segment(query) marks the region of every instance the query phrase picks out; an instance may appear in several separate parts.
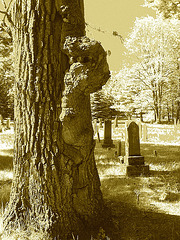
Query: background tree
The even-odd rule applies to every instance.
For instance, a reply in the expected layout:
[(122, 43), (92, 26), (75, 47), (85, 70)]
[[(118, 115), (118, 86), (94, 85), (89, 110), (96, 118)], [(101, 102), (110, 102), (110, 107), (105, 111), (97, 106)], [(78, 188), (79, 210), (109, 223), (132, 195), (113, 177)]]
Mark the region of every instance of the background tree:
[[(152, 91), (153, 102), (154, 102), (155, 117), (160, 123), (162, 116), (162, 105), (164, 101), (166, 101), (167, 96), (166, 92), (174, 90), (174, 83), (177, 88), (179, 81), (179, 72), (177, 68), (179, 56), (179, 45), (178, 40), (180, 35), (179, 26), (179, 20), (173, 19), (167, 20), (163, 20), (160, 16), (155, 19), (151, 17), (146, 17), (148, 18), (137, 19), (134, 26), (133, 30), (125, 44), (127, 48), (131, 53), (136, 55), (138, 62), (134, 68), (134, 78), (138, 79), (148, 88)], [(175, 96), (177, 97), (177, 90)]]
[(114, 99), (114, 103), (113, 108), (115, 108), (118, 112), (120, 110), (122, 117), (124, 113), (126, 117), (130, 116), (139, 117), (143, 120), (143, 113), (146, 113), (153, 110), (153, 105), (152, 98), (150, 90), (145, 87), (139, 80), (134, 77), (134, 69), (125, 67), (122, 69), (117, 73), (112, 73), (111, 78), (107, 83), (104, 88), (106, 89), (108, 95), (112, 95)]
[(93, 119), (97, 119), (99, 118), (106, 119), (110, 119), (118, 114), (118, 112), (114, 109), (113, 104), (114, 106), (114, 99), (112, 95), (110, 95), (106, 94), (103, 90), (99, 90), (99, 91), (92, 94), (91, 97), (91, 107), (92, 115)]
[(0, 24), (0, 114), (2, 114), (3, 118), (9, 117), (13, 118), (13, 110), (14, 112), (13, 105), (13, 86), (14, 80), (13, 61), (13, 57), (12, 55), (13, 51), (12, 42), (12, 38), (10, 30), (2, 21)]
[(98, 42), (88, 39), (85, 35), (83, 0), (60, 1), (26, 0), (25, 1), (17, 0), (12, 5), (12, 16), (10, 20), (12, 24), (13, 42), (15, 57), (15, 136), (14, 175), (9, 205), (4, 217), (4, 229), (10, 231), (17, 229), (32, 231), (42, 231), (44, 239), (72, 239), (72, 233), (80, 235), (85, 228), (89, 228), (98, 221), (103, 207), (102, 195), (100, 189), (100, 183), (94, 159), (94, 145), (90, 106), (90, 93), (99, 90), (109, 77), (109, 70), (106, 59), (106, 53)]
[(145, 6), (147, 6), (156, 9), (158, 12), (163, 14), (164, 18), (168, 18), (175, 17), (179, 19), (180, 21), (180, 4), (178, 0), (145, 0)]

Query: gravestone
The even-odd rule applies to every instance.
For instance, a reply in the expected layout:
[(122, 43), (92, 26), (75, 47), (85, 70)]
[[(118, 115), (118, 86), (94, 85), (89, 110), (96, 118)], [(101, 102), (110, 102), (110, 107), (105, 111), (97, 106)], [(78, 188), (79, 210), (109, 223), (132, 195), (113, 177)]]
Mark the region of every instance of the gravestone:
[(116, 146), (113, 144), (112, 135), (112, 127), (111, 120), (105, 120), (104, 123), (104, 140), (102, 146), (103, 148), (107, 148), (110, 147), (112, 148)]
[[(139, 133), (139, 129), (138, 125), (134, 122), (127, 122), (125, 128), (125, 154), (122, 168), (126, 175), (130, 176), (134, 176), (147, 175), (149, 172), (149, 166), (144, 164), (144, 158), (140, 153), (140, 146)], [(119, 157), (120, 160), (123, 157)]]

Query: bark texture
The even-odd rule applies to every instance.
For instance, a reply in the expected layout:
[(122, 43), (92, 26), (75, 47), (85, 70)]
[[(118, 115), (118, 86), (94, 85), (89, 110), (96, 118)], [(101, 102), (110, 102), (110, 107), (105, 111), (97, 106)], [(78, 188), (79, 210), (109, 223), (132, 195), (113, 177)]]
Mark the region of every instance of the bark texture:
[(27, 229), (30, 222), (34, 230), (42, 230), (47, 234), (47, 239), (68, 239), (72, 232), (78, 234), (86, 223), (90, 223), (98, 217), (103, 205), (100, 183), (94, 159), (94, 149), (93, 132), (91, 123), (90, 94), (99, 89), (109, 79), (109, 72), (105, 52), (99, 43), (88, 39), (85, 35), (83, 0), (23, 0), (16, 0), (13, 7), (13, 19), (14, 25), (13, 32), (15, 59), (15, 140), (14, 167), (14, 177), (9, 205), (4, 217), (4, 226), (7, 231), (18, 228)]

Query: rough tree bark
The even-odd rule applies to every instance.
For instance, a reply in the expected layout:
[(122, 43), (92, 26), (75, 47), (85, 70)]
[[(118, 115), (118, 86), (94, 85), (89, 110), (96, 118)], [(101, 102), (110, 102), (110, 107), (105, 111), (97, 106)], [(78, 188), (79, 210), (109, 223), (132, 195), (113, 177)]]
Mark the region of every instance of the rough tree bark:
[(105, 52), (99, 43), (85, 37), (85, 28), (83, 4), (83, 0), (16, 0), (13, 6), (13, 32), (15, 59), (15, 132), (14, 175), (9, 205), (4, 217), (4, 229), (10, 231), (18, 228), (27, 229), (30, 222), (34, 230), (41, 230), (47, 235), (46, 239), (68, 239), (72, 232), (78, 234), (86, 223), (90, 223), (97, 218), (103, 206), (102, 195), (100, 189), (100, 183), (94, 159), (94, 148), (93, 133), (91, 121), (90, 98), (91, 93), (101, 88), (109, 78), (109, 71)]

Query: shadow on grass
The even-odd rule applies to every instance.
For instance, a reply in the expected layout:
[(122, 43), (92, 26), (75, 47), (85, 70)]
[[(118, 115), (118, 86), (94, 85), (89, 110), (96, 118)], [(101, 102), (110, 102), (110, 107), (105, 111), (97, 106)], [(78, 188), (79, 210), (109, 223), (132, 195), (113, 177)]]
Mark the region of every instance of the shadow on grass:
[(9, 201), (11, 188), (12, 180), (8, 180), (4, 181), (0, 181), (0, 205), (1, 203), (0, 208), (2, 207), (3, 209), (4, 207)]
[[(180, 222), (180, 217), (178, 216), (167, 215), (167, 214), (150, 211), (145, 211), (140, 209), (125, 202), (121, 202), (118, 198), (113, 197), (113, 199), (109, 199), (109, 198), (105, 200), (106, 204), (111, 208), (112, 213), (111, 223), (106, 222), (104, 228), (108, 236), (113, 240), (126, 240), (130, 239), (135, 240), (160, 240), (164, 239), (169, 240), (175, 240), (180, 239), (180, 228), (179, 230)], [(108, 227), (111, 226), (111, 229)]]
[[(105, 230), (110, 239), (117, 240), (160, 240), (164, 239), (169, 240), (175, 240), (180, 239), (180, 217), (178, 216), (166, 214), (162, 212), (159, 212), (156, 206), (147, 207), (144, 203), (144, 199), (145, 195), (140, 196), (140, 201), (136, 199), (138, 199), (138, 188), (141, 182), (141, 178), (124, 178), (116, 179), (111, 178), (109, 179), (105, 179), (101, 182), (102, 184), (102, 189), (104, 200), (107, 206), (111, 211), (111, 217), (107, 218), (107, 221), (104, 227)], [(133, 183), (136, 181), (136, 184)]]
[(13, 168), (13, 157), (12, 155), (8, 155), (0, 153), (0, 170), (8, 170), (6, 169), (12, 170)]
[(160, 171), (156, 170), (150, 170), (149, 172), (149, 176), (154, 177), (164, 176), (168, 176), (168, 175), (172, 174), (172, 171), (162, 171), (158, 170)]

